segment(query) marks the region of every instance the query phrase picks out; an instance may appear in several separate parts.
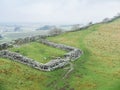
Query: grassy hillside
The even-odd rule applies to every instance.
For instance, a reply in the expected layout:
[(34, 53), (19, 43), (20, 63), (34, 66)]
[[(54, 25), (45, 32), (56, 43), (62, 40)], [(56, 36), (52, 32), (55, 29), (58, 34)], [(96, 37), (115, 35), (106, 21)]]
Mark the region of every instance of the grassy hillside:
[[(43, 72), (15, 62), (5, 59), (0, 58), (0, 90), (120, 90), (120, 40), (120, 19), (119, 19), (115, 21), (107, 24), (99, 24), (92, 26), (89, 28), (85, 30), (75, 32), (71, 32), (63, 34), (59, 36), (47, 38), (50, 40), (59, 43), (61, 43), (72, 46), (82, 49), (84, 53), (81, 58), (74, 62), (71, 63), (73, 63), (74, 71), (70, 73), (68, 77), (63, 79), (63, 77), (68, 70), (69, 66), (68, 66), (64, 68), (60, 69), (50, 72)], [(46, 53), (41, 53), (45, 56)], [(52, 52), (47, 53), (49, 54)], [(47, 46), (46, 49), (48, 48)]]
[(79, 60), (75, 62), (75, 71), (71, 76), (71, 80), (70, 85), (74, 87), (75, 89), (76, 90), (116, 90), (120, 90), (120, 55), (120, 19), (108, 24), (95, 25), (87, 29), (87, 30), (69, 33), (64, 34), (55, 38), (51, 38), (49, 39), (55, 42), (58, 42), (73, 46), (80, 48), (84, 51), (84, 55)]

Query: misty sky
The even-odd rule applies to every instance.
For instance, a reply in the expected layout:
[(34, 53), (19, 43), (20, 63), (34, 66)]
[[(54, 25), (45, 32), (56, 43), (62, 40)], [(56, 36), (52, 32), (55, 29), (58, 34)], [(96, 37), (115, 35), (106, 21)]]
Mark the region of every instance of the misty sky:
[(120, 12), (120, 0), (0, 0), (0, 22), (38, 22), (42, 23), (67, 24), (83, 23), (93, 21), (99, 21), (106, 17), (111, 17), (115, 15)]

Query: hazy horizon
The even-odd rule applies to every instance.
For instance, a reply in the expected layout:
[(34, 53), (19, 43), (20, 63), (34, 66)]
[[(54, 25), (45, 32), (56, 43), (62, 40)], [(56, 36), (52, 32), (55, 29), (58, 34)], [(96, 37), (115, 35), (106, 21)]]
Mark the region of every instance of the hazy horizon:
[(0, 23), (41, 23), (58, 24), (69, 24), (86, 23), (92, 21), (97, 22), (95, 21), (100, 21), (104, 18), (108, 17), (112, 17), (116, 15), (116, 14), (120, 12), (120, 0), (0, 0)]

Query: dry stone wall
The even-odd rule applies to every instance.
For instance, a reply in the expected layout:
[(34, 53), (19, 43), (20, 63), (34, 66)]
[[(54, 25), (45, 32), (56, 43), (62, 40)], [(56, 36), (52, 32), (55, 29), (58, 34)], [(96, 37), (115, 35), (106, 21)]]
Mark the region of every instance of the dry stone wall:
[[(76, 48), (62, 44), (57, 44), (49, 41), (43, 38), (47, 37), (45, 36), (35, 36), (33, 37), (28, 37), (15, 40), (11, 42), (7, 43), (0, 44), (0, 49), (1, 47), (0, 53), (0, 57), (9, 59), (15, 61), (19, 62), (23, 64), (27, 65), (39, 70), (46, 71), (50, 71), (54, 70), (58, 68), (64, 67), (65, 65), (69, 64), (69, 61), (73, 61), (80, 57), (82, 53), (82, 51)], [(14, 52), (12, 52), (4, 49), (6, 49), (12, 47), (16, 46), (14, 45), (19, 45), (31, 42), (35, 42), (33, 41), (38, 41), (40, 43), (50, 46), (64, 50), (65, 50), (69, 52), (67, 53), (62, 57), (56, 57), (56, 59), (51, 60), (47, 63), (43, 64), (44, 63), (37, 62), (37, 61), (30, 58), (24, 56), (18, 53)]]
[(68, 51), (69, 52), (65, 54), (64, 57), (65, 58), (67, 58), (72, 61), (80, 57), (82, 53), (82, 51), (77, 48), (69, 46), (62, 44), (57, 44), (53, 42), (47, 41), (49, 40), (41, 39), (38, 41), (43, 44), (57, 48)]
[(62, 44), (58, 44), (48, 41), (44, 39), (40, 39), (39, 42), (44, 44), (47, 45), (57, 48), (64, 49), (62, 50), (70, 51), (61, 58), (60, 57), (52, 60), (45, 64), (38, 62), (37, 61), (26, 57), (18, 53), (13, 52), (6, 50), (1, 50), (0, 53), (0, 57), (6, 58), (22, 63), (30, 66), (39, 70), (47, 71), (51, 71), (55, 69), (63, 67), (68, 64), (69, 64), (69, 61), (71, 61), (75, 60), (81, 56), (82, 52), (82, 51), (76, 48), (68, 46)]
[(3, 50), (1, 51), (0, 52), (0, 57), (11, 59), (11, 60), (19, 62), (23, 64), (25, 64), (39, 70), (48, 71), (54, 70), (54, 69), (62, 67), (66, 65), (67, 64), (69, 63), (66, 62), (62, 59), (56, 60), (58, 59), (50, 61), (49, 63), (43, 64), (39, 62), (37, 62), (37, 61), (24, 56), (18, 53), (7, 51), (9, 50)]
[(13, 44), (16, 45), (21, 45), (27, 43), (36, 41), (42, 38), (45, 38), (50, 36), (48, 35), (39, 35), (35, 36), (23, 38), (20, 38), (13, 41)]
[(10, 47), (13, 47), (13, 45), (9, 43), (4, 43), (0, 44), (0, 50), (6, 49)]

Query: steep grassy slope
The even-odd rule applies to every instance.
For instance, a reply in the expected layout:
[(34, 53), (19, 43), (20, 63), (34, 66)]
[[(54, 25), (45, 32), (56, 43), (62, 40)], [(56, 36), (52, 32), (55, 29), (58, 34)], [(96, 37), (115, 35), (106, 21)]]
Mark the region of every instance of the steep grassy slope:
[[(66, 68), (56, 70), (52, 72), (44, 72), (36, 70), (24, 65), (5, 59), (0, 58), (0, 90), (120, 90), (120, 39), (120, 19), (119, 19), (115, 21), (107, 24), (101, 24), (95, 25), (85, 30), (75, 32), (71, 32), (60, 35), (60, 36), (48, 38), (50, 40), (55, 42), (73, 46), (82, 49), (84, 53), (81, 58), (80, 57), (77, 61), (73, 62), (74, 71), (70, 73), (68, 77), (63, 79), (63, 77), (68, 70), (69, 66), (65, 67)], [(46, 49), (48, 48), (47, 46)]]
[(84, 55), (77, 61), (75, 63), (74, 68), (75, 66), (75, 71), (71, 76), (71, 80), (70, 85), (74, 87), (75, 89), (76, 90), (116, 90), (120, 90), (120, 19), (117, 20), (111, 23), (107, 24), (95, 25), (86, 30), (82, 31), (75, 32), (69, 33), (64, 34), (55, 38), (51, 38), (49, 39), (55, 42), (67, 44), (73, 46), (80, 48), (84, 51)]
[(65, 54), (65, 51), (51, 47), (49, 47), (40, 43), (35, 42), (31, 42), (33, 43), (24, 44), (18, 47), (11, 48), (8, 50), (15, 52), (17, 52), (23, 55), (38, 61), (42, 63), (45, 63), (52, 59), (55, 59), (53, 58), (59, 57)]

